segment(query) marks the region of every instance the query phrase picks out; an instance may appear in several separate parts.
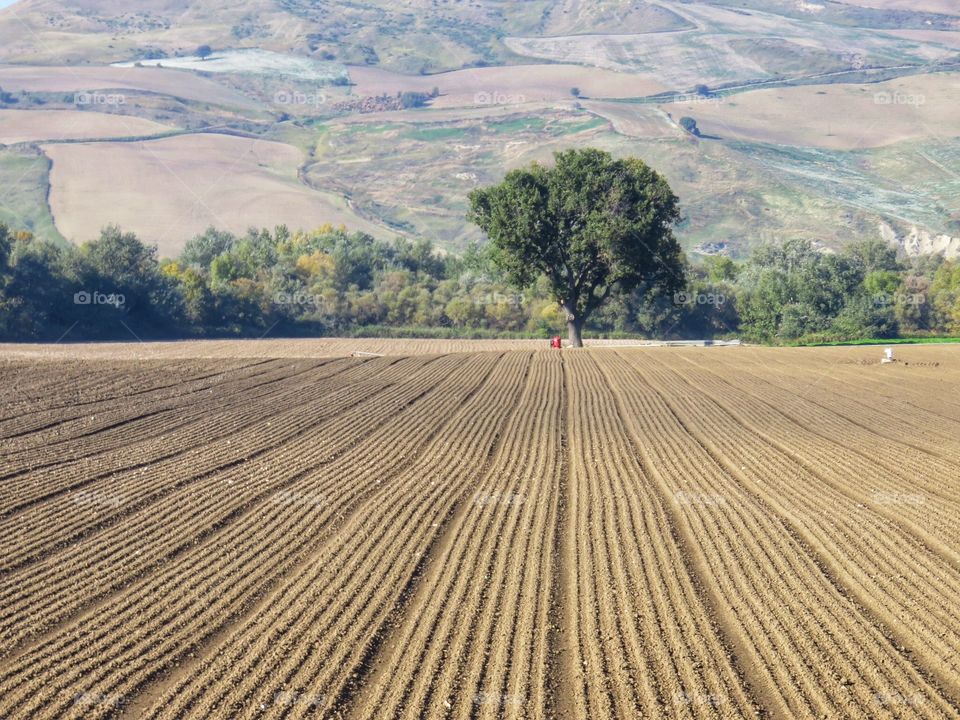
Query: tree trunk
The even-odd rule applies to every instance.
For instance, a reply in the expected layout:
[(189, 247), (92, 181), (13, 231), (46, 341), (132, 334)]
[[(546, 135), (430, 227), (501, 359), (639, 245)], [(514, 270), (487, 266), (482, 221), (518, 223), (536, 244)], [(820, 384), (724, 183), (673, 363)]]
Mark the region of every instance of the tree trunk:
[(582, 338), (582, 332), (583, 320), (572, 316), (568, 316), (568, 342), (571, 347), (578, 348), (583, 347)]

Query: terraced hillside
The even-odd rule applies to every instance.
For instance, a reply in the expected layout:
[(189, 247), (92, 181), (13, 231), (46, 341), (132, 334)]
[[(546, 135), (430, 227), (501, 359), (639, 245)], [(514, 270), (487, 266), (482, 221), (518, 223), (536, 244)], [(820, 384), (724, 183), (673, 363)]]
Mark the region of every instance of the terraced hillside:
[(960, 356), (953, 347), (902, 347), (894, 365), (879, 365), (879, 349), (641, 348), (601, 347), (559, 352), (501, 345), (494, 351), (442, 354), (428, 345), (388, 357), (248, 357), (224, 344), (204, 346), (203, 354), (120, 360), (26, 358), (0, 348), (0, 578), (0, 718), (509, 718), (960, 717), (960, 378)]

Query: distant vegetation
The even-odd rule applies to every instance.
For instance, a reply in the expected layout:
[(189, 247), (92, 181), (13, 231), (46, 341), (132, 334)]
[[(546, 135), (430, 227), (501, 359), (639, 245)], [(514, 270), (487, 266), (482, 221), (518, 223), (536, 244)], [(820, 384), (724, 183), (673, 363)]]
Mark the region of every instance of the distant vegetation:
[(695, 119), (688, 116), (680, 117), (679, 125), (686, 131), (695, 136), (699, 137), (702, 134)]
[[(387, 243), (329, 226), (310, 233), (291, 233), (285, 228), (252, 230), (242, 237), (212, 229), (189, 241), (179, 258), (162, 260), (134, 235), (112, 227), (81, 247), (63, 246), (0, 225), (0, 337), (7, 340), (36, 340), (223, 336), (373, 334), (455, 336), (530, 335), (544, 338), (561, 330), (566, 322), (543, 277), (521, 293), (511, 290), (486, 248), (472, 247), (461, 256), (437, 253), (428, 241)], [(792, 240), (780, 246), (763, 246), (744, 264), (720, 256), (685, 268), (686, 289), (671, 294), (643, 287), (615, 298), (591, 316), (586, 333), (677, 338), (739, 336), (752, 341), (777, 343), (960, 333), (960, 263), (930, 256), (906, 262), (881, 243), (854, 244), (841, 254), (821, 254), (806, 241)]]
[(410, 109), (425, 106), (428, 102), (439, 94), (439, 90), (436, 90), (430, 94), (426, 93), (413, 91), (405, 91), (398, 93), (401, 105), (403, 109)]

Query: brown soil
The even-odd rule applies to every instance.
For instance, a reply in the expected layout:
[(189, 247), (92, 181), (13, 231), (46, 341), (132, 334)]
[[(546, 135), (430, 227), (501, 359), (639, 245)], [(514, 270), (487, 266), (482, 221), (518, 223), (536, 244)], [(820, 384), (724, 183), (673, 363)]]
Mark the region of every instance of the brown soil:
[(601, 348), (559, 352), (493, 342), (454, 354), (439, 341), (373, 341), (391, 357), (347, 357), (356, 340), (244, 343), (182, 344), (134, 349), (89, 346), (81, 360), (47, 349), (3, 348), (0, 375), (0, 717), (7, 718), (726, 718), (959, 718), (960, 708), (960, 348), (899, 347), (899, 363), (881, 365), (879, 348)]

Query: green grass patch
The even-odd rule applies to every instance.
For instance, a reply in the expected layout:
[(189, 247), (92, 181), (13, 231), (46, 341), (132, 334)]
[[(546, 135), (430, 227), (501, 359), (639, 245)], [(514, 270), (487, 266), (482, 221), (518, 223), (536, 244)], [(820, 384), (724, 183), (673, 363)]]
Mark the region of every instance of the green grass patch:
[(425, 128), (415, 128), (407, 131), (404, 135), (405, 138), (426, 142), (446, 140), (463, 137), (467, 132), (465, 129), (456, 127), (427, 127)]
[(908, 338), (866, 338), (841, 341), (819, 342), (799, 342), (785, 343), (787, 347), (824, 347), (857, 346), (900, 345), (925, 344), (951, 344), (960, 343), (960, 337), (922, 337)]
[(547, 121), (543, 118), (537, 117), (520, 117), (501, 121), (491, 122), (486, 125), (486, 129), (497, 134), (514, 133), (526, 131), (543, 131)]
[(0, 149), (0, 222), (11, 228), (29, 230), (37, 237), (66, 246), (67, 242), (57, 230), (47, 200), (49, 180), (50, 161), (46, 156), (32, 149)]
[(365, 123), (358, 123), (341, 126), (340, 131), (345, 131), (349, 134), (378, 134), (394, 130), (399, 130), (408, 126), (394, 123), (369, 124)]
[(570, 135), (590, 130), (607, 125), (609, 121), (601, 117), (595, 117), (584, 122), (574, 123), (564, 123), (561, 127), (563, 135)]

